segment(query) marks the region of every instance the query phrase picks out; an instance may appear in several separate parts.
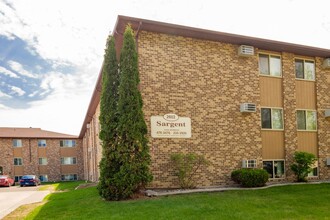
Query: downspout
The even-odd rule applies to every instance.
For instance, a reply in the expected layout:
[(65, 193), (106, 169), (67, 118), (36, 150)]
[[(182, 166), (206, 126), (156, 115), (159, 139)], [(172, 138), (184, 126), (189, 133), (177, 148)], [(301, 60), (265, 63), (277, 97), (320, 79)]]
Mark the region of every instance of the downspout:
[(138, 37), (140, 30), (142, 26), (142, 21), (140, 21), (139, 23), (138, 30), (137, 28), (135, 39), (136, 37), (136, 51), (138, 51)]
[(32, 156), (31, 143), (31, 139), (27, 139), (29, 140), (29, 152), (30, 156), (29, 154), (30, 164), (32, 161)]
[(86, 178), (87, 181), (89, 181), (89, 164), (88, 149), (88, 133), (89, 131), (87, 127), (85, 134), (86, 134), (85, 140), (84, 143), (85, 141), (86, 156), (86, 161), (85, 165), (87, 169)]
[(98, 182), (99, 178), (98, 165), (98, 160), (97, 141), (98, 137), (96, 135), (96, 123), (97, 125), (95, 117), (93, 120), (93, 127), (94, 133), (93, 131), (94, 136), (93, 138), (94, 150), (94, 159), (95, 175), (95, 182)]

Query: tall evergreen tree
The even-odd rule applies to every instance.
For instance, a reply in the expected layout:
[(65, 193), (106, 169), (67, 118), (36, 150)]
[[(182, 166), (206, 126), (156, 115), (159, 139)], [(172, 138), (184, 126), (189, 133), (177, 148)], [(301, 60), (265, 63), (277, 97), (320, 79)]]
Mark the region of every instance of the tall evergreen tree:
[(102, 158), (100, 162), (100, 175), (98, 187), (99, 193), (102, 197), (108, 200), (111, 199), (115, 189), (112, 186), (114, 175), (118, 172), (119, 168), (118, 163), (116, 159), (116, 154), (115, 150), (117, 134), (116, 133), (118, 121), (117, 107), (118, 103), (118, 91), (119, 79), (118, 66), (116, 54), (114, 38), (110, 35), (107, 40), (106, 48), (104, 57), (104, 61), (102, 71), (102, 88), (100, 104), (100, 115), (99, 119), (101, 127), (100, 135), (99, 136), (102, 142)]
[(109, 37), (106, 50), (102, 73), (102, 85), (100, 121), (101, 127), (100, 137), (103, 149), (100, 165), (100, 177), (98, 186), (99, 194), (107, 200), (118, 200), (128, 198), (153, 179), (149, 169), (150, 161), (148, 142), (146, 137), (147, 129), (142, 109), (142, 98), (138, 86), (139, 82), (138, 59), (132, 27), (127, 26), (124, 35), (123, 45), (120, 57), (120, 72), (118, 75), (118, 67), (116, 59), (116, 52), (113, 38)]
[(116, 176), (120, 182), (117, 189), (118, 189), (119, 195), (118, 199), (123, 199), (129, 197), (138, 190), (152, 180), (152, 176), (149, 169), (150, 161), (150, 157), (147, 136), (147, 127), (144, 119), (144, 115), (142, 109), (143, 104), (141, 94), (138, 88), (139, 80), (138, 63), (138, 59), (133, 29), (128, 25), (125, 30), (124, 34), (123, 45), (120, 56), (120, 80), (118, 92), (119, 93), (118, 108), (118, 133), (119, 139), (118, 148), (120, 165), (120, 169)]

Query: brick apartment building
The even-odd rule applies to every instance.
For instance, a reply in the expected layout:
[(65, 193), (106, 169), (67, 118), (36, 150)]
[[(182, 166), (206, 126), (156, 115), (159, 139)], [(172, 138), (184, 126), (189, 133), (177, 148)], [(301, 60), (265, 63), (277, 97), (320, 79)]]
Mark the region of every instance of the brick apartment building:
[(0, 174), (8, 174), (14, 178), (16, 182), (24, 175), (30, 174), (39, 176), (42, 181), (49, 181), (72, 180), (84, 179), (83, 170), (82, 144), (80, 139), (76, 136), (75, 136), (42, 130), (39, 128), (8, 128), (0, 127), (0, 134), (1, 157), (0, 162)]
[[(145, 119), (148, 126), (150, 151), (152, 160), (151, 167), (154, 178), (151, 187), (178, 187), (169, 154), (178, 152), (203, 154), (211, 164), (201, 169), (196, 178), (198, 186), (214, 186), (231, 184), (230, 175), (233, 170), (243, 167), (255, 167), (267, 169), (271, 180), (293, 181), (294, 176), (290, 169), (295, 151), (305, 151), (315, 154), (318, 160), (310, 177), (322, 180), (330, 180), (330, 121), (327, 119), (330, 107), (330, 59), (330, 50), (218, 32), (123, 16), (119, 16), (113, 32), (116, 41), (117, 55), (121, 47), (125, 27), (129, 22), (135, 31), (139, 59), (140, 89), (143, 98)], [(99, 126), (101, 79), (100, 74), (79, 136), (82, 140), (84, 154), (84, 175), (87, 180), (97, 181), (99, 176), (98, 163), (101, 157), (102, 149), (98, 138)]]

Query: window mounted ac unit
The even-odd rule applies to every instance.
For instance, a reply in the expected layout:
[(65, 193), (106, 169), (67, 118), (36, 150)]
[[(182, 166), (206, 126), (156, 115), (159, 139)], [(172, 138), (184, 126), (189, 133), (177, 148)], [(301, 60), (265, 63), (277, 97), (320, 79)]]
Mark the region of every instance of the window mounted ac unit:
[(240, 47), (239, 45), (238, 51), (238, 55), (241, 56), (253, 56), (254, 54), (254, 47), (252, 46), (245, 45), (241, 45)]
[(240, 106), (240, 112), (256, 112), (256, 104), (252, 103), (242, 103)]
[(330, 68), (330, 58), (326, 58), (323, 63), (323, 67), (327, 69)]
[(330, 109), (325, 109), (324, 114), (325, 118), (329, 118), (330, 116)]
[(257, 166), (257, 161), (255, 160), (242, 160), (242, 168), (256, 168)]
[(330, 166), (330, 158), (326, 158), (326, 162), (327, 166)]

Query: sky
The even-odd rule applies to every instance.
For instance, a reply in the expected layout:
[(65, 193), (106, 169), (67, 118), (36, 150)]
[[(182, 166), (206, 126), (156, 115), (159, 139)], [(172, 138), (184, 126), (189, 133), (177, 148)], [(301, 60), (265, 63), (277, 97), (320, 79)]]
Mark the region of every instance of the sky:
[(102, 63), (107, 36), (113, 31), (118, 15), (122, 15), (230, 33), (330, 49), (330, 0), (228, 0), (85, 0), (81, 1), (73, 0), (0, 0), (0, 127), (31, 127), (68, 134), (79, 135)]

